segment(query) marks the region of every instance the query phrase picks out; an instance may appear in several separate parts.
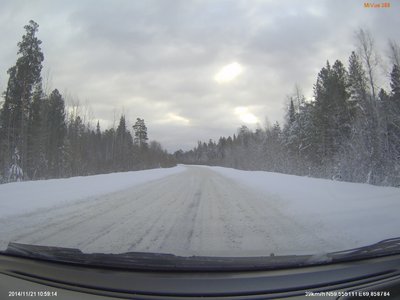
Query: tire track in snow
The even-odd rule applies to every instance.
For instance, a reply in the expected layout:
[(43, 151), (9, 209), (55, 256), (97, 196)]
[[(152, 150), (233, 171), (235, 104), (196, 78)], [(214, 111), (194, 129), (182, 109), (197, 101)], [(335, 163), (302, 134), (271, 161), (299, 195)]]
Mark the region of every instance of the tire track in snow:
[(0, 236), (4, 239), (24, 243), (54, 246), (79, 248), (85, 252), (94, 252), (117, 253), (132, 251), (141, 251), (171, 253), (179, 255), (213, 255), (224, 256), (268, 255), (272, 252), (276, 254), (292, 254), (298, 250), (312, 252), (316, 248), (330, 248), (330, 243), (319, 236), (313, 229), (293, 220), (282, 212), (279, 205), (280, 199), (273, 195), (258, 194), (205, 167), (192, 167), (181, 173), (172, 175), (155, 181), (107, 195), (87, 199), (59, 207), (24, 215), (15, 220), (7, 219), (0, 220)]

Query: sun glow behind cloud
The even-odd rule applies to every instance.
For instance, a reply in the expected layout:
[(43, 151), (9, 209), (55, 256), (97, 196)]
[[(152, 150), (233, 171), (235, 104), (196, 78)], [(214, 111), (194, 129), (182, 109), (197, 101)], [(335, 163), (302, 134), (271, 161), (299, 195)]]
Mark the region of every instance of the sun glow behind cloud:
[(253, 114), (250, 112), (248, 107), (236, 107), (234, 111), (234, 113), (238, 116), (241, 121), (247, 124), (255, 124), (260, 121), (258, 119), (254, 114)]
[(190, 121), (190, 120), (174, 113), (167, 113), (164, 119), (158, 120), (158, 123), (172, 123), (182, 125), (189, 125)]
[(243, 67), (238, 63), (237, 62), (233, 62), (223, 67), (214, 77), (215, 81), (216, 81), (221, 84), (222, 83), (230, 82), (231, 81), (238, 77), (243, 71)]

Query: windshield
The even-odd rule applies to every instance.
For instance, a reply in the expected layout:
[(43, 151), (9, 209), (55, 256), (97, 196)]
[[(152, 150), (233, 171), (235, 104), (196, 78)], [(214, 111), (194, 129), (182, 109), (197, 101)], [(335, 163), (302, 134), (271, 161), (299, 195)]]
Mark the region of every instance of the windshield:
[(126, 253), (139, 253), (138, 263), (151, 254), (173, 255), (191, 262), (191, 266), (205, 262), (197, 257), (229, 258), (222, 265), (251, 262), (253, 266), (268, 266), (268, 261), (246, 259), (265, 257), (275, 266), (290, 265), (302, 255), (308, 264), (316, 260), (326, 264), (337, 258), (355, 257), (352, 249), (373, 245), (358, 252), (368, 257), (399, 252), (400, 219), (400, 79), (399, 2), (344, 1), (241, 1), (12, 1), (4, 0), (0, 13), (1, 34), (0, 57), (0, 251), (53, 259), (91, 262), (90, 254), (115, 256)]

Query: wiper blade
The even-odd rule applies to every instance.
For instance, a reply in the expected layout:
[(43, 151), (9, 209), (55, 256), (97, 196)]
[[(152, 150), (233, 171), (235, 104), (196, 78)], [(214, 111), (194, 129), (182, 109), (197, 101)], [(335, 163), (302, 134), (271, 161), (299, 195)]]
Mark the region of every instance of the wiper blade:
[(400, 254), (400, 237), (396, 238), (386, 239), (374, 244), (353, 249), (322, 254), (316, 255), (297, 255), (275, 256), (241, 257), (188, 256), (190, 257), (177, 256), (172, 254), (141, 252), (130, 252), (118, 254), (94, 253), (83, 253), (80, 249), (46, 246), (30, 245), (10, 242), (7, 249), (2, 254), (25, 257), (55, 262), (93, 266), (139, 270), (162, 271), (227, 271), (241, 271), (270, 270), (286, 268), (293, 268), (305, 266), (342, 262), (398, 254)]
[(389, 255), (400, 254), (400, 237), (395, 237), (397, 238), (392, 238), (383, 240), (379, 242), (369, 245), (347, 250), (334, 252), (329, 254), (333, 261), (339, 261), (350, 260), (374, 257), (385, 256)]
[(45, 246), (29, 245), (10, 242), (7, 249), (1, 254), (31, 258), (55, 262), (60, 262), (94, 266), (129, 269), (134, 270), (169, 271), (223, 271), (244, 271), (267, 270), (298, 267), (310, 264), (309, 260), (312, 255), (265, 256), (263, 257), (225, 257), (203, 256), (194, 256), (184, 257), (171, 254), (140, 252), (130, 252), (118, 254), (92, 253), (83, 253), (80, 249)]

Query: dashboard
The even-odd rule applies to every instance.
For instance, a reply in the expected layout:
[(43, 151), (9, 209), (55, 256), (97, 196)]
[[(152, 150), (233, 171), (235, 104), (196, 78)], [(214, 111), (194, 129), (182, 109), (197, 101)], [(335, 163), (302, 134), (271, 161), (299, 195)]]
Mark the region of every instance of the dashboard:
[(302, 299), (316, 299), (320, 298), (329, 299), (360, 299), (366, 297), (372, 298), (380, 296), (387, 299), (400, 297), (400, 255), (394, 255), (348, 262), (309, 266), (294, 268), (273, 270), (241, 271), (150, 271), (105, 267), (93, 267), (82, 264), (61, 263), (27, 258), (10, 255), (0, 255), (0, 299), (122, 299), (272, 299), (279, 298)]

